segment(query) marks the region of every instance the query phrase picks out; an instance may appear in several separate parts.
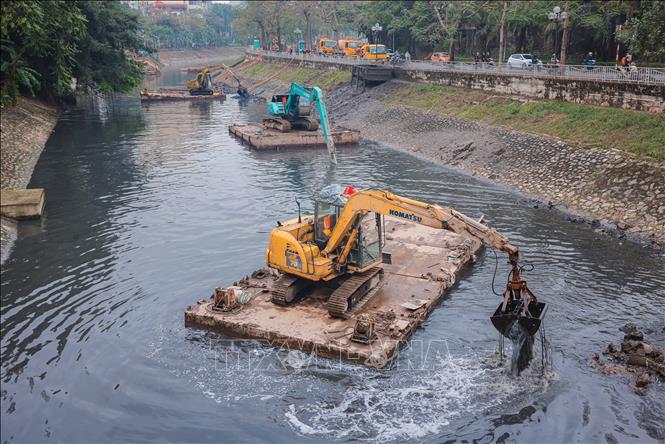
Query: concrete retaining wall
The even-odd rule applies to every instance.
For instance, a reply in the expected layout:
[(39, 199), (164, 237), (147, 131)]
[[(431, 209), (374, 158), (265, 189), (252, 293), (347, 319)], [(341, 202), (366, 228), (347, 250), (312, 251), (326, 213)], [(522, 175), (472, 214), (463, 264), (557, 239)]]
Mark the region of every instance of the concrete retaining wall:
[(519, 95), (527, 97), (562, 100), (568, 102), (617, 107), (629, 109), (661, 113), (665, 112), (665, 85), (649, 85), (633, 83), (622, 83), (606, 81), (540, 77), (523, 77), (507, 75), (495, 75), (491, 74), (411, 70), (397, 68), (393, 71), (396, 77), (403, 80), (424, 82), (489, 91), (497, 93)]
[[(302, 62), (297, 60), (293, 62), (293, 66), (298, 65), (311, 68), (322, 68), (331, 69), (331, 68), (340, 70), (351, 71), (353, 66), (352, 65), (337, 63), (334, 58), (331, 58), (330, 61), (315, 61), (303, 60)], [(262, 58), (267, 61), (271, 63), (282, 64), (288, 64), (291, 60), (287, 58), (273, 57), (267, 55), (263, 55)], [(256, 57), (248, 54), (247, 57), (251, 59)]]
[[(659, 113), (665, 113), (665, 85), (651, 85), (592, 80), (540, 77), (523, 77), (515, 75), (416, 70), (397, 67), (394, 71), (394, 76), (402, 80), (431, 83), (486, 91), (534, 98), (559, 100), (569, 102), (621, 108)], [(302, 66), (314, 68), (331, 68), (343, 70), (352, 70), (352, 65), (339, 64), (332, 59), (329, 61), (303, 61)], [(288, 59), (266, 56), (262, 56), (274, 63), (287, 63)]]

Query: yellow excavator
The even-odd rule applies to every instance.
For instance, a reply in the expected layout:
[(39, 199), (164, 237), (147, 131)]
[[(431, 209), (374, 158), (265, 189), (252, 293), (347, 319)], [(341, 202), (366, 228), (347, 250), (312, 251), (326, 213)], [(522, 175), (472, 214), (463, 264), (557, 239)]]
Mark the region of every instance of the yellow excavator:
[(371, 189), (357, 190), (352, 187), (329, 186), (324, 189), (315, 203), (314, 214), (283, 222), (271, 231), (266, 256), (267, 265), (281, 272), (271, 291), (271, 301), (277, 305), (288, 306), (308, 287), (321, 285), (334, 288), (326, 303), (329, 314), (335, 318), (346, 318), (363, 298), (370, 297), (381, 284), (383, 255), (382, 217), (386, 215), (434, 228), (449, 230), (463, 236), (476, 238), (485, 245), (508, 254), (512, 270), (502, 301), (492, 317), (492, 324), (506, 337), (514, 321), (518, 320), (532, 336), (536, 333), (545, 314), (546, 304), (539, 302), (520, 275), (521, 268), (518, 263), (519, 249), (494, 229), (453, 209), (425, 203), (384, 191)]
[(214, 93), (212, 77), (207, 67), (203, 67), (199, 73), (197, 74), (195, 78), (187, 82), (185, 87), (189, 89), (190, 95), (211, 95)]

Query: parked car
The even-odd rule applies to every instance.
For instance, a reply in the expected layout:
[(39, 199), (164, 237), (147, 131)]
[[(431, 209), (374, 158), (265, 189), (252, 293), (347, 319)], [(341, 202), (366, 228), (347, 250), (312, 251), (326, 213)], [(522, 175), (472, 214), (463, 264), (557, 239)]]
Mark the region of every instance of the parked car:
[(525, 69), (543, 66), (542, 61), (538, 60), (534, 55), (530, 54), (513, 54), (507, 59), (507, 64), (509, 68), (518, 68)]
[(431, 61), (449, 62), (450, 61), (450, 57), (448, 53), (446, 52), (434, 52), (430, 58)]

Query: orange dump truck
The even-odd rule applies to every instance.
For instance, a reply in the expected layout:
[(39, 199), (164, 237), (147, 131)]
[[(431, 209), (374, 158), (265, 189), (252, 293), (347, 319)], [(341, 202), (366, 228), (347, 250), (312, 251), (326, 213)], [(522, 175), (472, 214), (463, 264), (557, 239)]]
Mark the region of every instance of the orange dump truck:
[(387, 58), (387, 53), (385, 45), (379, 44), (363, 44), (360, 49), (360, 54), (363, 59), (369, 60), (373, 62), (385, 62)]
[(348, 57), (359, 57), (359, 50), (362, 45), (361, 41), (353, 39), (341, 39), (343, 40), (338, 40), (337, 45), (337, 50), (339, 54)]
[(336, 48), (336, 42), (324, 36), (319, 40), (318, 51), (323, 54), (328, 55), (332, 55)]

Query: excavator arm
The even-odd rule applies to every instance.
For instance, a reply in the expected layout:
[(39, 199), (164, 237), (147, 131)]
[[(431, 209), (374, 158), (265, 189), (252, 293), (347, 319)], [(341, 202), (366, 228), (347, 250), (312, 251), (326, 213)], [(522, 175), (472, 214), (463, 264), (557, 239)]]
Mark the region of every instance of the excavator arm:
[(336, 149), (332, 135), (330, 122), (328, 113), (323, 96), (323, 92), (319, 87), (307, 88), (297, 83), (292, 83), (290, 89), (289, 98), (286, 104), (287, 113), (292, 112), (297, 112), (298, 102), (297, 97), (302, 97), (312, 102), (316, 103), (317, 110), (319, 114), (320, 121), (324, 136), (330, 157), (331, 162), (336, 164)]
[(434, 228), (449, 230), (459, 234), (471, 236), (480, 240), (483, 244), (515, 256), (517, 260), (518, 248), (510, 244), (507, 238), (499, 233), (494, 229), (470, 218), (454, 209), (426, 203), (393, 194), (385, 191), (371, 190), (362, 190), (350, 196), (330, 237), (322, 254), (327, 255), (338, 248), (358, 217), (370, 212), (396, 217)]
[[(368, 212), (391, 216), (434, 228), (449, 230), (464, 236), (470, 236), (479, 240), (485, 245), (508, 254), (510, 264), (512, 268), (511, 277), (505, 290), (502, 311), (505, 311), (511, 301), (524, 299), (524, 310), (532, 303), (538, 304), (536, 296), (529, 290), (526, 281), (521, 280), (519, 263), (519, 248), (509, 243), (508, 239), (494, 229), (451, 208), (426, 203), (393, 194), (389, 192), (369, 189), (359, 191), (349, 197), (321, 255), (325, 257), (329, 256), (335, 251), (346, 241), (341, 256), (342, 261), (346, 259), (346, 253), (349, 248), (348, 242), (353, 242), (355, 236), (351, 235), (355, 221)], [(504, 332), (497, 326), (500, 331)]]

